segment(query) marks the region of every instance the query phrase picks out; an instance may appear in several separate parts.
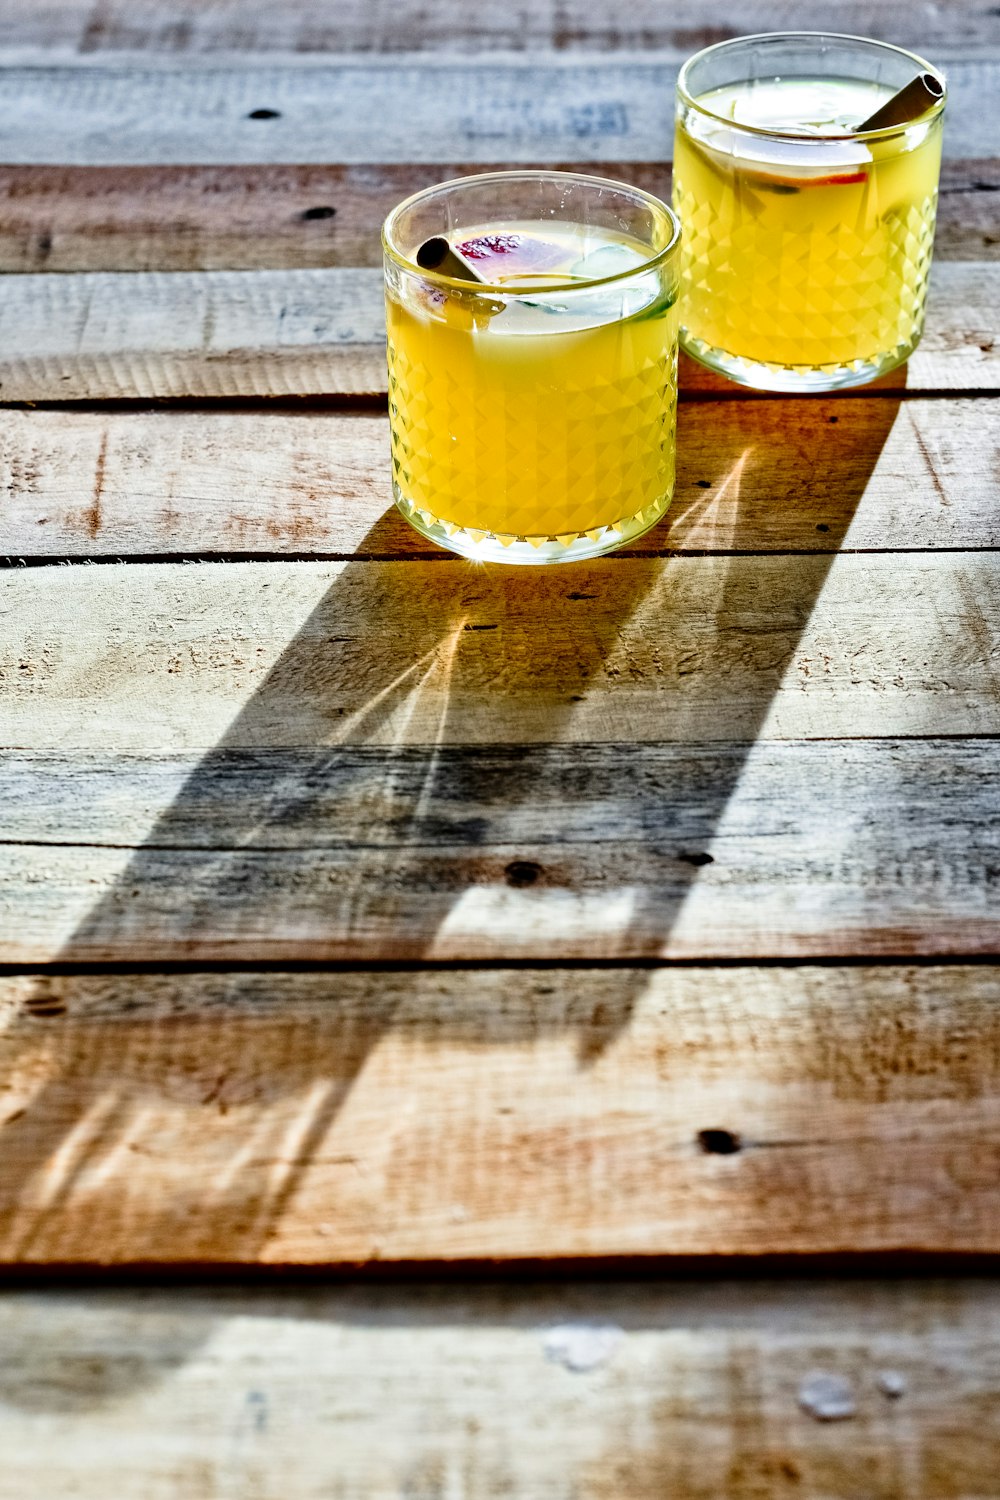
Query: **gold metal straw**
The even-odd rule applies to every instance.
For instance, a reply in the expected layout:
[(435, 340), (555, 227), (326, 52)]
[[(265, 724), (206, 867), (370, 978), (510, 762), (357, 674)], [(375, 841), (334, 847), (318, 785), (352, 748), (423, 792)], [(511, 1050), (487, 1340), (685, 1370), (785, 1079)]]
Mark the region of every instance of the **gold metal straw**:
[(888, 100), (874, 113), (858, 127), (860, 132), (907, 124), (916, 120), (940, 100), (944, 92), (943, 86), (935, 76), (927, 72), (922, 72)]

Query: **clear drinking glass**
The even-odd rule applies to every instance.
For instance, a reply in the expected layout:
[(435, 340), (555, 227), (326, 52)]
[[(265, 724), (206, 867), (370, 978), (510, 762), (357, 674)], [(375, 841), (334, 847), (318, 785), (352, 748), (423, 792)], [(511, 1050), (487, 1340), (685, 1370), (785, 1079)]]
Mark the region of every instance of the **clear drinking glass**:
[[(537, 564), (594, 557), (640, 535), (664, 515), (674, 484), (679, 224), (671, 210), (656, 198), (618, 182), (561, 172), (523, 171), (470, 176), (417, 193), (392, 211), (383, 228), (393, 484), (397, 505), (418, 530), (443, 546), (477, 559)], [(423, 269), (416, 262), (421, 245), (442, 236), (480, 279), (473, 281)]]
[[(825, 390), (865, 383), (907, 359), (922, 331), (935, 223), (945, 80), (923, 59), (882, 42), (820, 33), (788, 33), (739, 38), (705, 49), (685, 63), (678, 80), (673, 202), (683, 224), (680, 344), (700, 361), (742, 384), (780, 391)], [(927, 74), (940, 99), (913, 122), (865, 131), (858, 126), (920, 73)]]

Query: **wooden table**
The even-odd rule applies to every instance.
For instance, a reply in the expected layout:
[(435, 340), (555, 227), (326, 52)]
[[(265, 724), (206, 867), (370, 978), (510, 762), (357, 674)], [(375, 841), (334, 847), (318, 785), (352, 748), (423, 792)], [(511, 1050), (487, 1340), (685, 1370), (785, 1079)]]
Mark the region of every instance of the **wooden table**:
[[(864, 392), (808, 401), (757, 397), (684, 367), (677, 494), (669, 524), (602, 562), (540, 572), (474, 567), (425, 544), (390, 508), (378, 223), (407, 190), (489, 163), (577, 163), (668, 192), (673, 76), (684, 54), (735, 29), (722, 1), (481, 5), (408, 1), (0, 0), (0, 431), (0, 746), (0, 1498), (588, 1500), (983, 1500), (1000, 1495), (1000, 1300), (989, 1260), (1000, 1244), (998, 452), (1000, 448), (999, 12), (980, 3), (839, 5), (836, 25), (915, 46), (946, 66), (952, 87), (928, 333), (908, 368)], [(745, 0), (737, 30), (829, 24), (828, 5)]]

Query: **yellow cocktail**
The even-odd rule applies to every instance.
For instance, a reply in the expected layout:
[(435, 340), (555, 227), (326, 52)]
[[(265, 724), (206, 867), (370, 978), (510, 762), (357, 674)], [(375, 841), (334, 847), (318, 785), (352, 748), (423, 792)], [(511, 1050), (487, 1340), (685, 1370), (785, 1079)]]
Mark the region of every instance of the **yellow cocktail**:
[(922, 331), (935, 224), (943, 100), (916, 121), (872, 133), (857, 129), (925, 64), (894, 48), (850, 38), (801, 35), (745, 38), (710, 49), (688, 62), (679, 79), (673, 203), (683, 223), (681, 343), (694, 356), (742, 383), (782, 390), (825, 389), (862, 383), (905, 360)]
[[(640, 534), (661, 518), (671, 498), (674, 476), (677, 325), (676, 222), (664, 204), (620, 184), (557, 173), (509, 173), (460, 180), (409, 199), (388, 219), (385, 232), (389, 394), (394, 491), (400, 508), (421, 531), (447, 547), (476, 557), (513, 562), (554, 562), (596, 555)], [(415, 264), (419, 245), (433, 235), (443, 235), (480, 280), (461, 280), (424, 271)]]

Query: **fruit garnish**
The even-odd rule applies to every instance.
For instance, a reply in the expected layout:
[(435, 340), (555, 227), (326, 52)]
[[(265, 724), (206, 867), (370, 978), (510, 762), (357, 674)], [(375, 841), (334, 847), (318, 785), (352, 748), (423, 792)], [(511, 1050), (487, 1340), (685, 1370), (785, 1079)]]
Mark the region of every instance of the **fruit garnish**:
[(554, 269), (566, 260), (566, 250), (561, 246), (523, 233), (510, 231), (484, 234), (470, 238), (456, 245), (457, 252), (472, 265), (484, 280), (512, 275), (540, 274)]
[(752, 183), (755, 190), (783, 194), (790, 194), (809, 188), (847, 185), (864, 182), (868, 174), (864, 169), (853, 172), (812, 175), (803, 174), (792, 177), (783, 177), (761, 172), (746, 172), (746, 178)]
[(458, 245), (459, 252), (469, 258), (475, 260), (485, 259), (492, 256), (514, 254), (521, 248), (525, 237), (517, 234), (488, 234), (471, 239)]
[(865, 181), (868, 174), (863, 170), (851, 173), (832, 175), (816, 180), (816, 185), (839, 185), (856, 183)]

